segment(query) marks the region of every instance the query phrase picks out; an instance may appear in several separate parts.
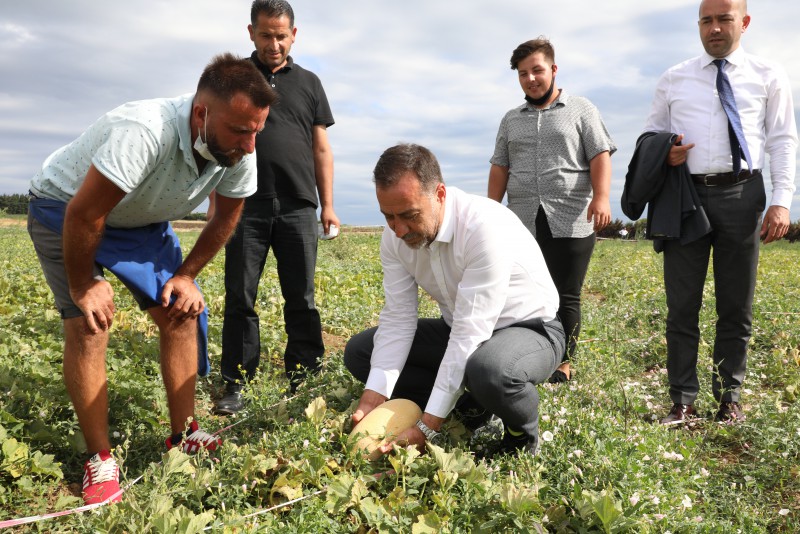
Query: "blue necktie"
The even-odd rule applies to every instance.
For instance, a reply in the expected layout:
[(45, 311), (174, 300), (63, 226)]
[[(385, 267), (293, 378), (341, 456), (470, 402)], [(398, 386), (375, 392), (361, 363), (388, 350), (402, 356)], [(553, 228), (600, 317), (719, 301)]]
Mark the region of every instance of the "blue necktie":
[(740, 118), (731, 85), (728, 77), (724, 70), (725, 65), (728, 63), (726, 59), (716, 59), (712, 62), (717, 66), (718, 70), (716, 81), (716, 86), (722, 106), (728, 118), (728, 130), (731, 149), (733, 168), (734, 175), (738, 175), (741, 171), (741, 158), (744, 157), (750, 170), (753, 169), (751, 159), (742, 127)]

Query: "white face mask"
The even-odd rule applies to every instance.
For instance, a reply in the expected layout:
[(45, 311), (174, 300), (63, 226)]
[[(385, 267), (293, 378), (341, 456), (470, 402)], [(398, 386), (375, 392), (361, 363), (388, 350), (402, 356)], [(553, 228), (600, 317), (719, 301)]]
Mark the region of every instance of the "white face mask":
[[(211, 152), (208, 146), (206, 141), (203, 141), (198, 128), (198, 134), (194, 144), (193, 148), (205, 159), (212, 162), (217, 163), (217, 160)], [(206, 106), (206, 114), (204, 122), (204, 135), (207, 141), (208, 138), (207, 133), (207, 124), (208, 110)]]

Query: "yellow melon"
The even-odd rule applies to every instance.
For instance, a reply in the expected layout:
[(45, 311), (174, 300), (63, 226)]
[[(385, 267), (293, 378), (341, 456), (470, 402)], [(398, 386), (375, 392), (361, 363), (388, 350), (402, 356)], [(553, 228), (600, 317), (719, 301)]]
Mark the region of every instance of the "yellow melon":
[(354, 440), (358, 440), (355, 444), (353, 450), (361, 451), (368, 456), (369, 461), (373, 461), (380, 457), (381, 453), (377, 448), (391, 441), (401, 433), (415, 424), (418, 419), (422, 416), (422, 412), (418, 405), (409, 399), (392, 399), (381, 404), (365, 416), (353, 429), (350, 435)]

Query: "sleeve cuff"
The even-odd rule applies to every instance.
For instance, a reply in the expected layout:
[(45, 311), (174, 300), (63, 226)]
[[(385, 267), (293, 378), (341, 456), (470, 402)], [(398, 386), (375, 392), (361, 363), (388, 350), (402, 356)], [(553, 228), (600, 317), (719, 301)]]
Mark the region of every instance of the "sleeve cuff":
[(368, 378), (365, 384), (365, 389), (369, 389), (377, 392), (388, 398), (390, 398), (399, 377), (399, 371), (395, 370), (385, 370), (373, 367), (370, 371)]
[(780, 188), (782, 189), (773, 189), (771, 202), (769, 206), (780, 206), (790, 210), (793, 194), (791, 190)]
[(427, 404), (423, 411), (437, 417), (446, 418), (454, 408), (457, 401), (463, 391), (460, 391), (455, 394), (434, 387), (432, 391)]

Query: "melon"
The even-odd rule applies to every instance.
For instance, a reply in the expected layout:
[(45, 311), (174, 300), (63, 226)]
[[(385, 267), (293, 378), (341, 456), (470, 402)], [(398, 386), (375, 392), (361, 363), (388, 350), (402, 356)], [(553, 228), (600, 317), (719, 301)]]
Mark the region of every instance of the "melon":
[(422, 411), (418, 405), (409, 399), (392, 399), (381, 404), (368, 413), (353, 429), (350, 435), (353, 440), (357, 440), (352, 450), (363, 451), (371, 462), (382, 456), (379, 447), (394, 439), (405, 430), (413, 426), (422, 415)]

